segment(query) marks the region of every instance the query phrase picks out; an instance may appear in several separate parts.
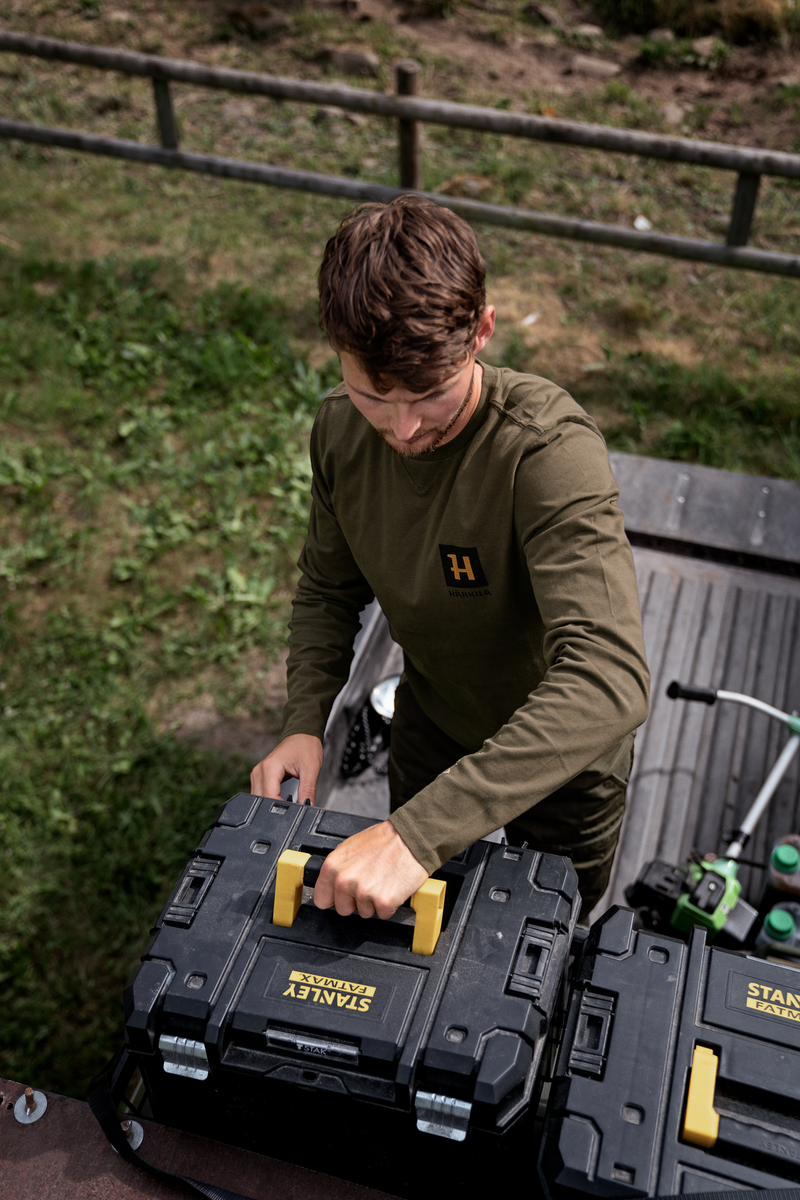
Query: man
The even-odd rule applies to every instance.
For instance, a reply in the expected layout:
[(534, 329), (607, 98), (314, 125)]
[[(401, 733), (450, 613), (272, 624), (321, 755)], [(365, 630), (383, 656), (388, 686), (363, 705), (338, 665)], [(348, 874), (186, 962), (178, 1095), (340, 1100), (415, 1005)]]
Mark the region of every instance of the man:
[(485, 303), (484, 266), (471, 228), (455, 214), (417, 196), (403, 196), (388, 205), (366, 205), (349, 216), (327, 246), (320, 272), (321, 321), (341, 361), (343, 383), (324, 400), (312, 433), (312, 510), (292, 619), (283, 740), (250, 776), (253, 793), (276, 796), (284, 778), (298, 777), (300, 797), (314, 797), (326, 720), (335, 696), (346, 682), (360, 610), (376, 595), (405, 657), (405, 673), (397, 692), (390, 753), (391, 817), (344, 841), (327, 859), (314, 892), (317, 906), (386, 919), (441, 863), (502, 824), (511, 841), (574, 858), (586, 914), (606, 887), (621, 822), (635, 729), (646, 717), (648, 686), (633, 565), (604, 444), (594, 423), (565, 392), (545, 380), (482, 364), (477, 357), (492, 337), (496, 311)]

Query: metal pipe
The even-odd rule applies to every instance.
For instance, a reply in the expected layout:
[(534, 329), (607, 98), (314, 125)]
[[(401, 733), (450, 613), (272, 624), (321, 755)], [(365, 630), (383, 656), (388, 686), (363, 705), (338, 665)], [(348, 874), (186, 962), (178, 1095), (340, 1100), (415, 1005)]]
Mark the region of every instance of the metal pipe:
[[(355, 201), (372, 200), (386, 202), (404, 193), (406, 189), (179, 150), (170, 150), (120, 139), (100, 137), (52, 127), (0, 119), (0, 136), (90, 153), (330, 196), (337, 196)], [(706, 242), (650, 232), (643, 233), (617, 226), (554, 216), (488, 204), (463, 198), (420, 192), (424, 196), (472, 221), (677, 258), (800, 278), (800, 257)]]
[(752, 832), (766, 808), (792, 761), (800, 745), (800, 736), (794, 734), (788, 741), (761, 788), (754, 802), (737, 832), (736, 840), (727, 849), (722, 857), (737, 859)]
[(717, 700), (734, 702), (754, 709), (788, 724), (792, 719), (790, 715), (766, 703), (748, 695), (719, 689), (716, 694)]
[(125, 51), (107, 49), (43, 37), (0, 31), (0, 49), (33, 57), (69, 62), (146, 77), (157, 76), (174, 81), (279, 99), (334, 106), (373, 115), (473, 129), (481, 131), (748, 173), (800, 178), (800, 155), (685, 139), (446, 102), (391, 95), (371, 91), (220, 68)]

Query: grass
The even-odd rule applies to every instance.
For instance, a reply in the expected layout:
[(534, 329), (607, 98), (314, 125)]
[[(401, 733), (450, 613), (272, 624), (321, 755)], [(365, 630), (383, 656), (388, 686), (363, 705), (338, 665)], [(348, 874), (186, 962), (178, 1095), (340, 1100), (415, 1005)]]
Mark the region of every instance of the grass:
[(29, 259), (16, 261), (6, 252), (0, 262), (0, 385), (3, 433), (0, 455), (2, 663), (0, 670), (0, 775), (3, 781), (4, 900), (0, 928), (0, 978), (4, 992), (1, 1073), (80, 1095), (88, 1077), (120, 1037), (120, 993), (164, 898), (221, 801), (247, 784), (247, 770), (176, 740), (169, 725), (170, 697), (211, 686), (220, 712), (258, 710), (259, 677), (282, 646), (295, 559), (307, 515), (308, 473), (305, 438), (324, 383), (290, 350), (279, 330), (280, 311), (267, 296), (223, 285), (194, 297), (169, 263), (88, 262), (77, 268)]
[[(307, 432), (320, 395), (335, 376), (316, 322), (315, 274), (325, 241), (349, 207), (343, 202), (3, 142), (0, 193), (0, 750), (4, 886), (0, 917), (0, 1072), (75, 1096), (119, 1041), (121, 990), (164, 900), (219, 803), (247, 783), (247, 763), (213, 755), (174, 735), (182, 706), (205, 696), (221, 716), (278, 721), (263, 694), (270, 667), (281, 651), (308, 500)], [(594, 413), (612, 447), (800, 479), (800, 293), (796, 282), (555, 241), (489, 227), (477, 229), (500, 319), (490, 358), (563, 382)], [(733, 179), (724, 173), (430, 127), (424, 131), (426, 188), (434, 189), (467, 172), (488, 177), (495, 202), (630, 225), (641, 212), (661, 231), (719, 238), (730, 207)], [(177, 87), (174, 92), (185, 147), (391, 183), (396, 181), (396, 131), (389, 121), (321, 121), (313, 108)], [(665, 132), (661, 110), (628, 82), (567, 94), (473, 74), (456, 60), (426, 52), (400, 26), (358, 25), (358, 39), (379, 53), (383, 67), (371, 86), (390, 86), (393, 60), (412, 53), (423, 61), (423, 94)], [(131, 0), (127, 48), (310, 78), (326, 78), (314, 56), (322, 44), (352, 37), (343, 17), (310, 8), (293, 15), (297, 36), (274, 48), (230, 39), (201, 6)], [(154, 138), (152, 100), (145, 82), (4, 55), (0, 91), (7, 115), (148, 141)], [(28, 4), (24, 15), (0, 1), (0, 15), (12, 28), (103, 43), (121, 40), (107, 4)], [(763, 179), (754, 244), (791, 252), (800, 238), (800, 188)], [(785, 117), (799, 107), (791, 85), (760, 102)], [(510, 31), (493, 13), (490, 50)], [(686, 117), (699, 128), (711, 117), (711, 102)]]
[(659, 40), (652, 41), (646, 37), (641, 47), (640, 56), (643, 64), (650, 67), (662, 67), (676, 69), (683, 67), (707, 67), (718, 70), (726, 64), (730, 55), (730, 48), (724, 41), (715, 38), (708, 54), (699, 53), (691, 38), (679, 38), (673, 41)]
[(635, 355), (618, 362), (612, 356), (603, 369), (588, 375), (584, 384), (573, 390), (585, 407), (600, 414), (614, 408), (622, 411), (605, 429), (609, 446), (613, 449), (732, 470), (790, 477), (800, 481), (800, 410), (797, 373), (787, 373), (775, 378), (732, 379), (721, 367), (702, 364), (692, 369), (648, 355)]

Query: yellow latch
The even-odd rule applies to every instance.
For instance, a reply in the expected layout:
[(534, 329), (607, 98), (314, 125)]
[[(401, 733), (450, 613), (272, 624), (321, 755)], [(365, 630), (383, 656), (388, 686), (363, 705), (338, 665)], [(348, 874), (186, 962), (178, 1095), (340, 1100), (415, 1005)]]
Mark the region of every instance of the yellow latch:
[(712, 1050), (698, 1044), (694, 1051), (690, 1076), (685, 1117), (681, 1136), (683, 1140), (707, 1149), (715, 1145), (718, 1135), (720, 1117), (713, 1107), (715, 1089), (719, 1060)]
[(302, 901), (304, 867), (312, 855), (294, 850), (286, 850), (280, 855), (277, 865), (273, 914), (273, 924), (288, 928), (292, 928)]
[[(441, 930), (446, 884), (443, 880), (428, 879), (408, 901), (416, 914), (411, 952), (428, 956), (434, 953)], [(288, 928), (293, 926), (302, 901), (303, 879), (306, 864), (311, 857), (309, 853), (287, 850), (280, 855), (277, 865), (273, 914), (273, 924)]]
[(434, 953), (441, 930), (446, 884), (443, 880), (436, 880), (429, 878), (410, 899), (410, 904), (416, 913), (412, 946), (412, 953), (430, 956)]

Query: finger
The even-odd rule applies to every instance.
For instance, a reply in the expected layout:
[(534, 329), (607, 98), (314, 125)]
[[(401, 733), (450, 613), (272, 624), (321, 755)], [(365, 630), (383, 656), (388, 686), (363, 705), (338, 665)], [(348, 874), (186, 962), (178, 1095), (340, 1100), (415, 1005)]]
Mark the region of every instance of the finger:
[(315, 804), (316, 788), (319, 770), (315, 767), (308, 767), (305, 763), (301, 763), (299, 773), (298, 801), (308, 800), (312, 806)]
[(357, 894), (354, 898), (358, 915), (365, 919), (369, 919), (376, 915), (376, 906), (371, 895), (367, 894)]
[[(358, 886), (356, 880), (351, 877), (345, 866), (338, 866), (336, 860), (337, 851), (334, 851), (326, 860), (320, 873), (318, 884), (323, 881), (327, 889), (322, 895), (330, 895), (331, 902), (339, 916), (349, 916), (357, 910), (356, 892)], [(341, 856), (341, 846), (337, 850)]]
[(328, 866), (327, 858), (321, 869), (314, 889), (313, 900), (315, 906), (321, 909), (331, 909), (334, 905), (334, 878), (332, 870)]
[(340, 917), (348, 917), (357, 910), (355, 895), (357, 885), (355, 880), (350, 880), (340, 871), (333, 870), (331, 873), (333, 877), (333, 905)]
[[(256, 765), (251, 772), (251, 794), (277, 798), (280, 794), (280, 787), (287, 775), (287, 770), (283, 764), (266, 758)], [(289, 768), (289, 774), (293, 773)]]
[(338, 880), (334, 890), (334, 906), (338, 915), (343, 916), (349, 916), (358, 910), (358, 906), (355, 896), (343, 885)]

